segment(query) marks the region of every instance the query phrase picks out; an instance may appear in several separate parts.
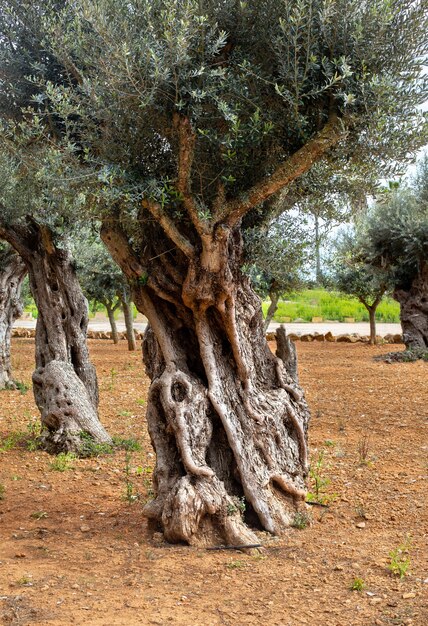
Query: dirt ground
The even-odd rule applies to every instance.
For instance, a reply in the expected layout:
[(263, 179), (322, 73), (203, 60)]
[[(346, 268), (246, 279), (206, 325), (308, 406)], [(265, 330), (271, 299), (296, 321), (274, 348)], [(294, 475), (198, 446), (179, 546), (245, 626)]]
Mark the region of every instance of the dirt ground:
[[(148, 387), (138, 353), (127, 353), (124, 341), (117, 347), (105, 341), (90, 341), (91, 352), (98, 371), (101, 396), (100, 415), (110, 434), (139, 440), (142, 449), (71, 461), (71, 467), (61, 472), (50, 467), (54, 459), (41, 451), (25, 449), (23, 432), (29, 435), (39, 420), (31, 392), (0, 392), (0, 486), (0, 572), (0, 623), (5, 625), (60, 626), (168, 625), (197, 626), (265, 625), (272, 626), (325, 625), (329, 626), (428, 625), (428, 521), (426, 501), (428, 482), (428, 364), (421, 362), (390, 365), (372, 360), (373, 355), (391, 350), (391, 346), (371, 348), (363, 344), (298, 344), (301, 380), (312, 411), (310, 440), (313, 469), (322, 455), (320, 471), (321, 496), (330, 501), (328, 507), (310, 506), (311, 524), (303, 529), (291, 528), (281, 540), (260, 535), (267, 548), (263, 555), (248, 555), (235, 551), (213, 551), (165, 544), (159, 535), (151, 536), (141, 515), (141, 503), (148, 497), (153, 456), (143, 418)], [(13, 361), (17, 379), (30, 384), (33, 361), (33, 340), (13, 341)], [(409, 573), (401, 579), (389, 572), (390, 552), (402, 545), (411, 534)], [(350, 590), (359, 578), (363, 590)]]

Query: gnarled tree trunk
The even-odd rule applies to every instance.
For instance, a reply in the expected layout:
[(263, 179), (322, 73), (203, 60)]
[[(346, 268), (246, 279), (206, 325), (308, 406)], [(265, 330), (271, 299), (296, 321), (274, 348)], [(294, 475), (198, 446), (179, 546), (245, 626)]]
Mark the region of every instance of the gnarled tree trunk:
[[(286, 369), (282, 360), (272, 354), (266, 342), (259, 298), (254, 294), (247, 278), (240, 273), (241, 243), (239, 231), (222, 226), (213, 233), (202, 236), (202, 247), (185, 257), (179, 250), (156, 256), (146, 245), (143, 256), (135, 255), (117, 225), (104, 225), (102, 239), (133, 285), (133, 298), (138, 310), (147, 316), (150, 326), (146, 332), (143, 347), (144, 362), (151, 381), (147, 410), (148, 428), (156, 455), (154, 478), (155, 499), (144, 508), (145, 515), (161, 525), (168, 541), (195, 544), (226, 543), (236, 545), (254, 544), (258, 539), (245, 523), (278, 534), (290, 524), (298, 508), (305, 505), (305, 480), (308, 469), (307, 431), (309, 412), (302, 390)], [(164, 249), (172, 248), (167, 241)]]
[(14, 389), (15, 385), (12, 374), (10, 354), (11, 340), (11, 335), (13, 323), (22, 313), (23, 308), (20, 298), (22, 283), (27, 272), (26, 267), (19, 255), (12, 248), (8, 248), (0, 252), (0, 389)]
[(85, 433), (98, 443), (112, 441), (97, 417), (98, 387), (95, 369), (90, 361), (87, 347), (86, 334), (88, 322), (88, 307), (77, 279), (72, 259), (68, 251), (55, 245), (48, 227), (32, 222), (27, 226), (19, 226), (2, 230), (2, 235), (20, 254), (28, 269), (31, 290), (38, 309), (38, 316), (36, 328), (36, 369), (33, 375), (33, 387), (35, 399), (41, 414), (44, 444), (49, 451), (78, 451), (81, 445), (80, 434)]
[(403, 332), (403, 340), (407, 349), (428, 349), (428, 263), (424, 263), (419, 273), (414, 279), (408, 288), (398, 287), (394, 290), (393, 297), (400, 303), (400, 319)]

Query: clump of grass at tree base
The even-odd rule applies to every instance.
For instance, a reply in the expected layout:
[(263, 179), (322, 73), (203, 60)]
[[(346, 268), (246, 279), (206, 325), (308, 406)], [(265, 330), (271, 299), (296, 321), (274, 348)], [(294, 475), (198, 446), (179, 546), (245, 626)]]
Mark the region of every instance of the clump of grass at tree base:
[(116, 449), (123, 450), (137, 451), (141, 450), (141, 446), (137, 439), (133, 438), (125, 438), (118, 436), (112, 437), (112, 444), (106, 443), (98, 443), (93, 440), (93, 438), (87, 433), (83, 431), (79, 433), (79, 435), (81, 442), (77, 455), (81, 458), (86, 458), (97, 457), (102, 455), (113, 454)]
[(410, 566), (411, 561), (410, 554), (411, 544), (412, 538), (410, 534), (407, 534), (405, 539), (403, 543), (389, 553), (390, 561), (388, 568), (391, 571), (393, 575), (397, 576), (401, 579), (407, 574)]
[[(369, 322), (368, 310), (357, 299), (335, 292), (330, 292), (320, 289), (314, 289), (290, 294), (288, 298), (289, 302), (280, 301), (273, 321), (282, 322), (287, 317), (293, 319), (302, 319), (309, 322), (314, 317), (320, 317), (324, 319), (342, 321), (346, 318), (353, 318), (358, 322), (362, 321)], [(399, 304), (390, 298), (385, 298), (378, 307), (376, 314), (377, 321), (393, 323), (399, 323)], [(264, 302), (263, 311), (265, 315), (270, 302)]]

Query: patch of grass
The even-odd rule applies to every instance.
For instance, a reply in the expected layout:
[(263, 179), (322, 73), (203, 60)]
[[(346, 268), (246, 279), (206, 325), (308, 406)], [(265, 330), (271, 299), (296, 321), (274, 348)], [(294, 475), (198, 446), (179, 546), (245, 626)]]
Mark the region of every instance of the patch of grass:
[(389, 553), (390, 561), (388, 568), (391, 571), (393, 575), (397, 576), (401, 579), (407, 574), (410, 566), (411, 560), (410, 556), (411, 542), (411, 535), (409, 534), (405, 537), (405, 541), (396, 548)]
[(5, 436), (0, 436), (0, 452), (11, 450), (17, 448), (24, 448), (30, 451), (34, 451), (40, 448), (40, 440), (41, 426), (39, 420), (34, 420), (30, 417), (27, 423), (26, 430), (24, 431), (15, 431)]
[(352, 582), (350, 586), (350, 589), (353, 591), (362, 591), (365, 587), (365, 581), (361, 578), (355, 578)]
[(229, 569), (236, 569), (243, 568), (246, 566), (245, 562), (238, 560), (233, 560), (235, 561), (231, 561), (225, 565)]
[(62, 453), (58, 454), (55, 458), (49, 465), (50, 469), (53, 471), (65, 472), (74, 468), (74, 460), (78, 457), (73, 453), (68, 453)]
[(132, 438), (125, 438), (118, 436), (113, 436), (112, 438), (114, 446), (119, 449), (123, 450), (132, 451), (132, 452), (141, 450), (141, 445), (136, 438), (130, 437)]
[(81, 442), (79, 446), (78, 455), (81, 458), (86, 458), (97, 457), (106, 454), (111, 454), (115, 451), (113, 445), (106, 443), (99, 443), (95, 442), (90, 434), (82, 431), (79, 435)]
[[(282, 323), (287, 316), (293, 320), (299, 318), (309, 322), (314, 317), (320, 317), (324, 319), (342, 321), (347, 317), (354, 318), (356, 322), (369, 320), (367, 310), (357, 299), (346, 296), (337, 292), (329, 292), (322, 289), (315, 289), (289, 294), (289, 301), (280, 301), (274, 320)], [(385, 298), (379, 306), (376, 312), (376, 320), (384, 322), (399, 322), (399, 304), (390, 298)], [(266, 313), (269, 303), (265, 301), (262, 312)]]
[(0, 501), (5, 499), (5, 487), (4, 485), (0, 483)]
[(298, 511), (295, 515), (292, 523), (291, 526), (297, 529), (302, 530), (306, 528), (310, 523), (310, 517), (307, 512), (302, 511)]
[(25, 395), (30, 388), (30, 385), (27, 384), (23, 382), (17, 381), (15, 381), (15, 385), (22, 395)]
[(45, 519), (49, 516), (48, 515), (46, 511), (36, 511), (32, 513), (31, 512), (30, 517), (37, 520)]
[(129, 411), (125, 410), (121, 411), (117, 414), (120, 416), (127, 417), (129, 417), (133, 414)]
[(17, 579), (17, 584), (21, 586), (28, 586), (32, 585), (31, 580), (29, 577), (24, 575), (18, 581)]
[(136, 401), (139, 406), (144, 406), (146, 402), (145, 399), (141, 398), (139, 399), (136, 400)]

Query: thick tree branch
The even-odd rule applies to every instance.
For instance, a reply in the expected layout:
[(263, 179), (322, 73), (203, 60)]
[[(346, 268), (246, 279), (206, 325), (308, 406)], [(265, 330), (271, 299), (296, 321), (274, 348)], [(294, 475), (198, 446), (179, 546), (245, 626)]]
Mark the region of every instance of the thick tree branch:
[(176, 114), (174, 117), (174, 125), (178, 132), (179, 145), (178, 156), (178, 173), (177, 188), (183, 199), (183, 204), (191, 219), (191, 220), (199, 234), (208, 232), (207, 223), (198, 216), (198, 210), (191, 193), (191, 173), (194, 157), (194, 150), (196, 137), (188, 118)]
[(146, 208), (159, 223), (162, 227), (165, 233), (189, 259), (194, 256), (194, 247), (188, 239), (178, 231), (177, 227), (173, 222), (164, 212), (162, 207), (159, 203), (147, 200), (143, 200), (142, 204), (144, 208)]
[(119, 226), (110, 220), (105, 220), (102, 225), (100, 233), (100, 237), (106, 246), (115, 262), (117, 263), (124, 273), (130, 279), (139, 278), (146, 275), (146, 269), (140, 263), (137, 256), (132, 249), (125, 234)]
[(244, 195), (228, 202), (220, 213), (214, 217), (216, 222), (226, 222), (231, 228), (252, 208), (260, 204), (277, 192), (291, 183), (311, 168), (312, 165), (345, 136), (342, 123), (337, 117), (328, 122), (317, 135), (279, 166), (273, 174), (255, 185)]

